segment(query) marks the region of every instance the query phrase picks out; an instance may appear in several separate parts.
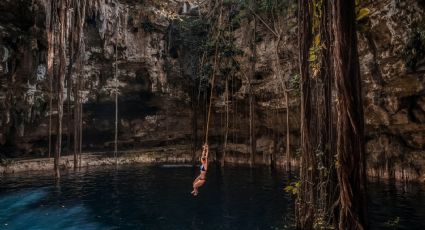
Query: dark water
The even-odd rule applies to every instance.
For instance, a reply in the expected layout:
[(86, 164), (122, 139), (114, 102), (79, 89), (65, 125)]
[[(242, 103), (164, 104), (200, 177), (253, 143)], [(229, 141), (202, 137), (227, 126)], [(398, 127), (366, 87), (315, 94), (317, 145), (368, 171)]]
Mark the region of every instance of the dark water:
[[(58, 184), (48, 175), (14, 175), (1, 178), (0, 191), (0, 229), (151, 229), (203, 229), (291, 229), (293, 221), (293, 199), (282, 190), (288, 182), (284, 172), (273, 172), (267, 169), (229, 168), (217, 171), (213, 168), (209, 171), (206, 185), (201, 188), (199, 196), (194, 198), (190, 194), (192, 181), (198, 170), (191, 167), (159, 167), (138, 165), (140, 166), (122, 166), (118, 168), (94, 168), (87, 171), (64, 174)], [(425, 229), (425, 193), (419, 185), (407, 187), (403, 193), (402, 186), (372, 183), (370, 187), (371, 201), (370, 215), (373, 229), (393, 229), (397, 227), (401, 229)], [(397, 224), (385, 222), (395, 220), (399, 217)]]

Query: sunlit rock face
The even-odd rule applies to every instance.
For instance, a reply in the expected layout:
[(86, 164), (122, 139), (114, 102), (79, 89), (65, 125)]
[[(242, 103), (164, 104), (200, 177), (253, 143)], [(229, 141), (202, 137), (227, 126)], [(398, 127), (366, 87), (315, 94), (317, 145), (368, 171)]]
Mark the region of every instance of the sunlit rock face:
[[(192, 143), (196, 138), (199, 145), (203, 137), (206, 101), (198, 101), (202, 96), (194, 95), (194, 89), (203, 86), (194, 84), (194, 79), (203, 74), (198, 71), (200, 53), (196, 46), (205, 41), (205, 31), (199, 28), (195, 31), (188, 31), (175, 18), (179, 13), (184, 25), (190, 25), (205, 8), (181, 1), (95, 0), (88, 5), (85, 32), (85, 65), (81, 76), (83, 80), (84, 122), (84, 150), (111, 151), (113, 144), (115, 105), (113, 90), (115, 86), (114, 76), (116, 71), (119, 83), (119, 148), (125, 150), (177, 145), (184, 145), (190, 152)], [(398, 1), (386, 0), (369, 3), (370, 14), (358, 33), (360, 60), (363, 82), (364, 105), (370, 165), (377, 168), (413, 169), (423, 176), (425, 149), (425, 33), (424, 4), (418, 0)], [(292, 4), (285, 15), (280, 15), (276, 20), (282, 31), (279, 45), (275, 35), (258, 19), (255, 32), (252, 17), (241, 16), (239, 7), (227, 7), (241, 19), (233, 27), (234, 46), (244, 54), (234, 57), (239, 65), (239, 69), (230, 82), (230, 95), (228, 149), (229, 162), (246, 162), (249, 151), (249, 107), (248, 103), (249, 85), (248, 76), (252, 75), (251, 88), (255, 98), (255, 131), (258, 149), (256, 159), (258, 163), (269, 163), (270, 152), (277, 152), (281, 161), (286, 143), (286, 111), (289, 106), (291, 145), (294, 156), (299, 144), (299, 92), (296, 79), (298, 74), (298, 50), (296, 9)], [(21, 156), (26, 153), (32, 156), (46, 155), (49, 107), (49, 81), (46, 75), (46, 58), (45, 1), (12, 1), (0, 2), (0, 142), (2, 155)], [(223, 80), (218, 80), (215, 86), (210, 141), (219, 153), (223, 147), (226, 115), (226, 100)], [(290, 89), (288, 106), (282, 92), (282, 79), (288, 82)], [(255, 45), (255, 61), (251, 60), (253, 49), (251, 45), (253, 40)], [(280, 76), (276, 67), (279, 62), (282, 67)], [(196, 129), (198, 137), (191, 136)], [(55, 107), (51, 113), (56, 114)]]
[[(367, 30), (359, 34), (359, 48), (365, 99), (365, 111), (370, 161), (377, 168), (385, 169), (387, 174), (393, 174), (395, 169), (404, 170), (413, 170), (424, 178), (425, 148), (424, 136), (425, 130), (424, 115), (425, 111), (422, 106), (425, 96), (425, 23), (423, 1), (415, 1), (383, 1), (370, 4), (371, 13)], [(382, 160), (376, 161), (379, 157)]]
[[(100, 1), (88, 1), (84, 43), (86, 47), (84, 57), (85, 65), (81, 74), (84, 117), (84, 139), (83, 148), (87, 151), (109, 151), (113, 149), (115, 118), (115, 72), (118, 79), (119, 95), (118, 99), (119, 119), (119, 146), (121, 150), (130, 150), (142, 148), (164, 146), (168, 144), (178, 144), (190, 146), (190, 100), (180, 75), (180, 71), (167, 71), (168, 59), (167, 51), (168, 29), (171, 21), (170, 17), (162, 12), (177, 12), (182, 3), (178, 1), (171, 1), (165, 4), (157, 4), (153, 1)], [(1, 1), (0, 6), (0, 75), (0, 106), (1, 110), (0, 119), (1, 129), (0, 136), (1, 154), (8, 156), (42, 156), (47, 154), (47, 141), (49, 117), (49, 80), (46, 74), (46, 65), (47, 43), (45, 26), (47, 1)], [(73, 95), (67, 95), (68, 84), (65, 84), (64, 147), (68, 146), (67, 137), (67, 121), (68, 117), (67, 102)], [(55, 139), (56, 109), (54, 105), (53, 111), (53, 142)], [(176, 70), (179, 63), (174, 62)], [(52, 86), (56, 86), (55, 78)], [(53, 105), (57, 104), (54, 98)]]

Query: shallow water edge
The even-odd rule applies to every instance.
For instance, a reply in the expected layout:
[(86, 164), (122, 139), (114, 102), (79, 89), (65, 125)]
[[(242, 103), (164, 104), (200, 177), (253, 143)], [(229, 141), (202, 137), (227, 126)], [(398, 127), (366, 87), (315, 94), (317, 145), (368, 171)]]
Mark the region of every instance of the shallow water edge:
[[(192, 152), (188, 151), (187, 146), (183, 145), (166, 149), (162, 148), (134, 151), (120, 151), (116, 159), (111, 152), (105, 152), (83, 153), (81, 157), (81, 168), (108, 165), (115, 165), (138, 164), (142, 163), (155, 165), (172, 164), (193, 164), (193, 157)], [(41, 171), (53, 170), (54, 166), (54, 158), (7, 159), (0, 162), (0, 177), (5, 174), (10, 174), (22, 172)], [(368, 168), (367, 172), (369, 177), (388, 180), (394, 179), (398, 181), (409, 182), (416, 182), (425, 183), (425, 175), (420, 175), (415, 170), (408, 168), (396, 167), (392, 175), (384, 169)], [(249, 156), (229, 154), (225, 159), (226, 164), (235, 165), (249, 165)], [(61, 170), (69, 170), (74, 168), (74, 159), (72, 154), (67, 156), (61, 156), (60, 165)], [(264, 159), (264, 155), (256, 158), (257, 166), (270, 166), (270, 161)], [(285, 168), (286, 164), (286, 158), (283, 156), (277, 158), (276, 168)], [(211, 162), (219, 162), (219, 155), (212, 151), (211, 156)], [(299, 165), (297, 160), (291, 159), (292, 170), (296, 169)], [(200, 155), (197, 152), (196, 156)]]

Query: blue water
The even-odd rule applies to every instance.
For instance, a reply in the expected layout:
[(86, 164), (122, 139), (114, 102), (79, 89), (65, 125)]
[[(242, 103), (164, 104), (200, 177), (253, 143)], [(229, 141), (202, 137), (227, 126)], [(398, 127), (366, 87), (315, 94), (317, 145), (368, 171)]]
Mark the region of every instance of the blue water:
[[(293, 225), (293, 199), (282, 190), (287, 183), (287, 177), (284, 172), (275, 172), (267, 169), (229, 168), (218, 170), (213, 167), (209, 171), (206, 185), (201, 188), (199, 196), (194, 198), (190, 194), (192, 181), (199, 170), (189, 167), (181, 167), (169, 166), (165, 167), (141, 165), (137, 166), (120, 166), (117, 170), (113, 167), (93, 168), (79, 172), (71, 172), (64, 174), (58, 183), (48, 173), (38, 173), (11, 175), (0, 178), (0, 229), (163, 229), (274, 229), (291, 229)], [(397, 225), (400, 229), (425, 229), (425, 196), (423, 188), (417, 184), (406, 187), (389, 183), (370, 183), (371, 197), (370, 213), (372, 229), (398, 229), (386, 223), (399, 217)]]

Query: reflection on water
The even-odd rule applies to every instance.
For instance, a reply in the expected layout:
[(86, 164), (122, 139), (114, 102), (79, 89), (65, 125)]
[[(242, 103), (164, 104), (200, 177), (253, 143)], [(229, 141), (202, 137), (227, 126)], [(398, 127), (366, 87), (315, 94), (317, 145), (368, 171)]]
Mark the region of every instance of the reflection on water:
[(373, 229), (413, 229), (424, 230), (425, 228), (425, 187), (420, 184), (404, 184), (396, 182), (390, 182), (373, 182), (369, 183), (368, 191), (369, 195), (369, 217)]
[(292, 202), (289, 196), (282, 191), (286, 181), (283, 173), (263, 169), (229, 168), (219, 171), (212, 168), (208, 174), (207, 184), (200, 190), (199, 196), (195, 198), (190, 195), (192, 182), (199, 170), (191, 167), (178, 167), (171, 165), (164, 167), (142, 166), (124, 166), (116, 170), (112, 168), (98, 168), (83, 172), (69, 173), (62, 176), (60, 183), (56, 183), (49, 175), (14, 175), (3, 178), (0, 194), (0, 204), (2, 208), (0, 220), (0, 229), (283, 229), (286, 225), (290, 225), (293, 219)]
[(47, 189), (41, 188), (36, 189), (29, 189), (6, 195), (0, 198), (0, 222), (2, 225), (0, 228), (9, 229), (100, 229), (103, 227), (95, 222), (90, 222), (90, 216), (86, 209), (81, 205), (75, 205), (68, 207), (61, 205), (60, 206), (54, 205), (46, 207), (45, 205), (48, 194)]
[[(199, 196), (195, 198), (190, 195), (192, 181), (198, 172), (197, 168), (175, 166), (157, 167), (141, 165), (137, 166), (122, 166), (116, 170), (115, 168), (99, 168), (63, 175), (60, 182), (56, 183), (51, 176), (42, 174), (14, 175), (1, 178), (0, 191), (0, 229), (203, 229), (289, 229), (293, 226), (293, 199), (282, 190), (288, 182), (284, 172), (274, 172), (267, 169), (229, 168), (217, 171), (213, 166), (209, 172), (206, 185), (201, 188)], [(424, 229), (425, 217), (425, 197), (423, 188), (417, 185), (403, 190), (398, 185), (370, 183), (370, 213), (372, 229), (391, 229), (384, 223), (399, 217), (399, 229)]]

